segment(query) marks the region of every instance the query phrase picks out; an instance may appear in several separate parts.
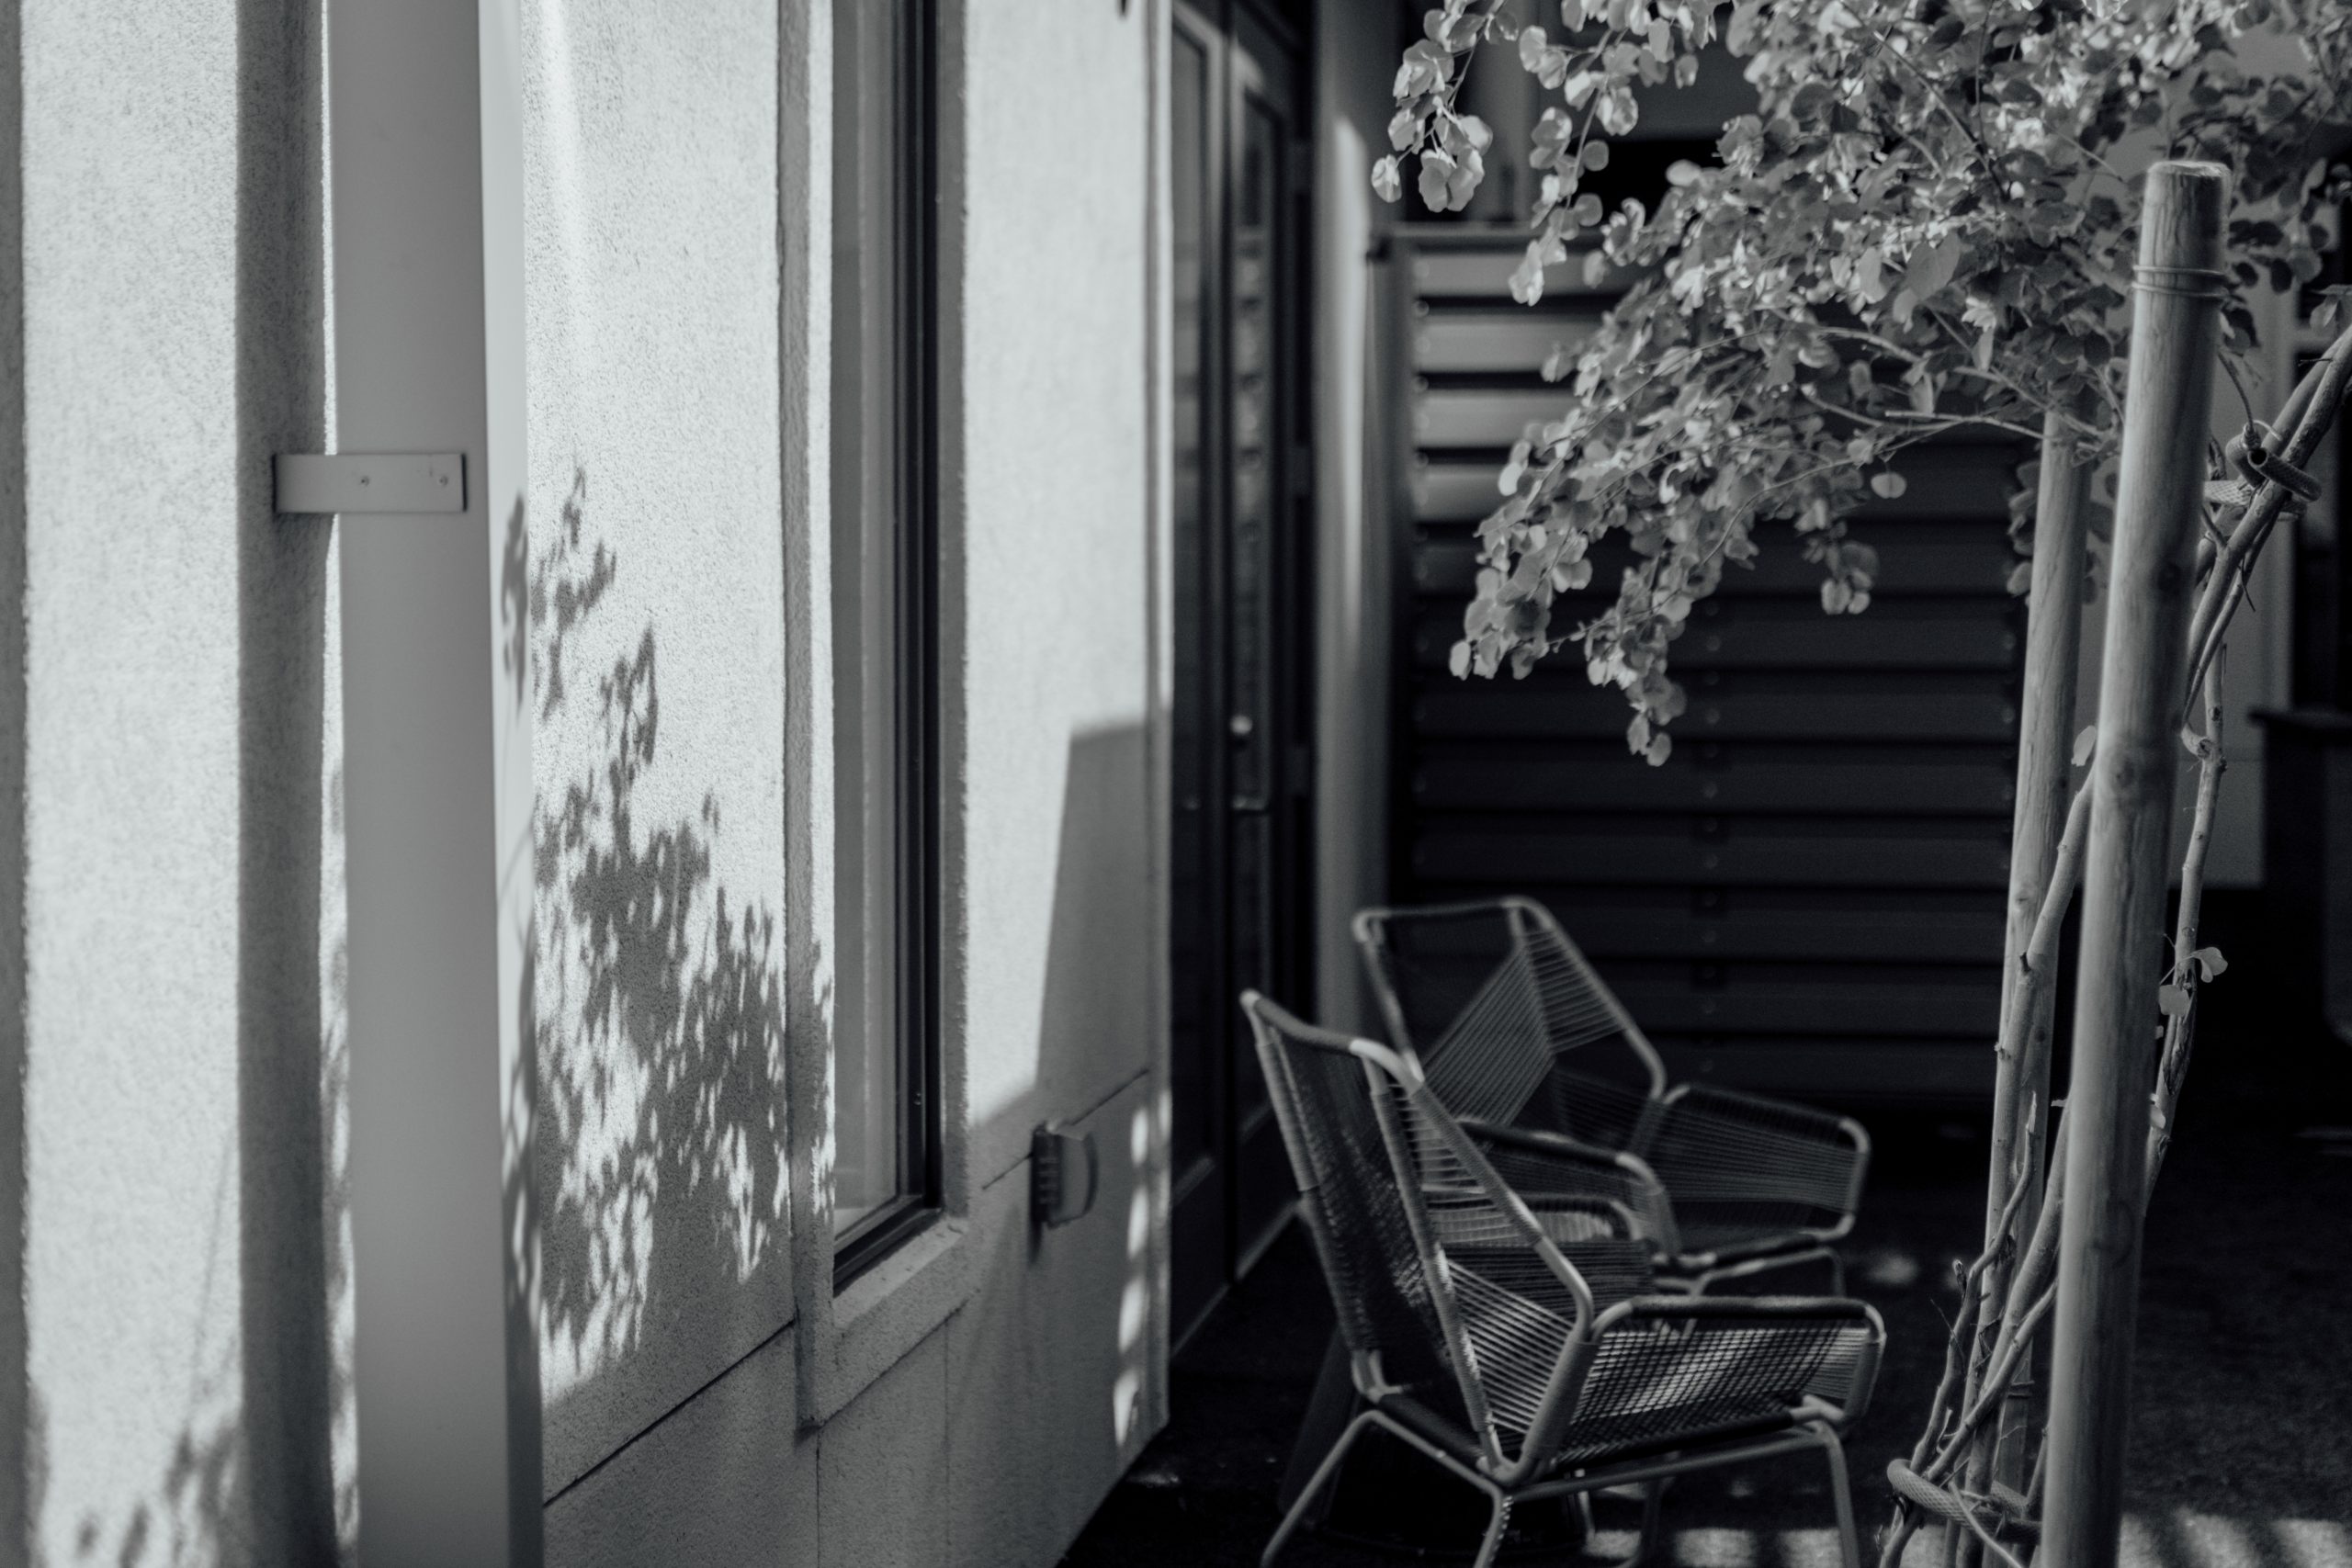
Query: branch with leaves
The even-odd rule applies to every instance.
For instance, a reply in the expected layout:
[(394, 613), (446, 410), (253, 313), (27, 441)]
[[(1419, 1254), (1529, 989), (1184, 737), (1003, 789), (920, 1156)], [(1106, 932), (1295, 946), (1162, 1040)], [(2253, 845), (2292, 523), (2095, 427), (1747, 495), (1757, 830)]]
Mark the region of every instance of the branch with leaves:
[[(1526, 674), (1540, 658), (1574, 646), (1591, 681), (1626, 694), (1631, 750), (1662, 763), (1685, 695), (1671, 675), (1672, 645), (1727, 568), (1753, 561), (1760, 523), (1792, 522), (1829, 614), (1859, 614), (1870, 604), (1878, 559), (1846, 522), (1866, 497), (1901, 494), (1895, 458), (1916, 444), (1973, 430), (2064, 442), (2076, 460), (2096, 463), (2115, 445), (2138, 190), (2123, 173), (2135, 152), (2212, 158), (2233, 168), (2232, 353), (2254, 344), (2245, 289), (2317, 276), (2320, 208), (2342, 199), (2346, 176), (2316, 174), (2309, 150), (2328, 128), (2352, 121), (2352, 19), (2341, 6), (2237, 0), (2095, 7), (2082, 0), (1740, 0), (1724, 11), (1704, 0), (1560, 0), (1558, 37), (1503, 0), (1445, 0), (1399, 65), (1389, 154), (1372, 170), (1377, 192), (1396, 200), (1409, 159), (1424, 202), (1440, 212), (1464, 207), (1484, 175), (1493, 129), (1458, 107), (1464, 77), (1483, 48), (1507, 44), (1548, 96), (1527, 157), (1541, 176), (1514, 297), (1536, 302), (1549, 271), (1581, 253), (1588, 271), (1634, 280), (1580, 353), (1555, 353), (1545, 373), (1566, 386), (1561, 417), (1529, 428), (1498, 479), (1505, 500), (1478, 527), (1481, 570), (1451, 662), (1456, 675)], [(1678, 164), (1655, 213), (1630, 200), (1612, 214), (1581, 183), (1638, 124), (1637, 91), (1695, 81), (1700, 53), (1719, 40), (1744, 60), (1758, 108), (1725, 128), (1713, 165)], [(1632, 547), (1612, 604), (1570, 625), (1555, 621), (1563, 598), (1591, 586), (1595, 546), (1614, 535)], [(2298, 71), (2259, 75), (2240, 67), (2234, 47), (2258, 28), (2281, 29), (2301, 46)], [(2030, 530), (2030, 474), (2012, 513), (2023, 548)]]

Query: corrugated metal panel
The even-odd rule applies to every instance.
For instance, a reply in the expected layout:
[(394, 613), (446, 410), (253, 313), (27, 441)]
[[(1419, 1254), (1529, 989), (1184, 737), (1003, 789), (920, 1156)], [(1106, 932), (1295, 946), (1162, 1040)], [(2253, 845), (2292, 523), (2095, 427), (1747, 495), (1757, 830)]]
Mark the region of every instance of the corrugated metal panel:
[[(1589, 336), (1610, 295), (1583, 285), (1577, 263), (1555, 269), (1544, 304), (1531, 312), (1507, 300), (1517, 241), (1400, 236), (1411, 293), (1395, 327), (1406, 345), (1393, 394), (1412, 441), (1393, 475), (1398, 503), (1393, 892), (1402, 903), (1525, 891), (1554, 908), (1681, 1072), (1815, 1097), (1929, 1100), (1978, 1091), (1988, 1084), (2013, 778), (2021, 620), (2009, 594), (2006, 503), (2019, 450), (1996, 441), (1923, 449), (1904, 464), (1908, 491), (1861, 513), (1855, 533), (1880, 549), (1881, 577), (1868, 614), (1831, 618), (1819, 610), (1818, 580), (1785, 525), (1768, 528), (1755, 570), (1732, 571), (1676, 646), (1677, 672), (1690, 693), (1671, 761), (1654, 771), (1624, 751), (1623, 697), (1590, 686), (1571, 658), (1555, 659), (1524, 681), (1455, 681), (1444, 669), (1475, 573), (1475, 523), (1495, 506), (1498, 459), (1528, 425), (1557, 418), (1565, 400), (1539, 374), (1554, 345)], [(1623, 560), (1604, 551), (1596, 561), (1594, 609), (1605, 604)]]

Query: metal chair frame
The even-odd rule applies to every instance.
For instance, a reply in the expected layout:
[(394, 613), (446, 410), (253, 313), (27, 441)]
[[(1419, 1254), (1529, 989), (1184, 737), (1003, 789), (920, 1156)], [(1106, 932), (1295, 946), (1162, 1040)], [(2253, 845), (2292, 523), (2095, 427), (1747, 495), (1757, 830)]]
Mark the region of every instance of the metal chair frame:
[[(1514, 897), (1408, 908), (1371, 908), (1357, 912), (1351, 929), (1392, 1041), (1441, 1063), (1442, 1042), (1419, 1038), (1409, 1021), (1389, 929), (1401, 923), (1490, 919), (1505, 922), (1518, 945), (1510, 959), (1520, 960), (1539, 942), (1564, 965), (1595, 1029), (1587, 1038), (1565, 1043), (1550, 1037), (1528, 1041), (1529, 1051), (1546, 1059), (1529, 1077), (1535, 1086), (1509, 1106), (1451, 1109), (1466, 1123), (1515, 1122), (1527, 1112), (1559, 1058), (1612, 1034), (1633, 1056), (1647, 1092), (1622, 1148), (1544, 1129), (1518, 1128), (1522, 1136), (1616, 1161), (1658, 1183), (1672, 1213), (1673, 1186), (1661, 1180), (1652, 1164), (1660, 1133), (1684, 1103), (1732, 1116), (1743, 1113), (1816, 1118), (1851, 1150), (1851, 1164), (1835, 1221), (1780, 1229), (1732, 1245), (1691, 1249), (1669, 1224), (1651, 1234), (1662, 1288), (1702, 1294), (1718, 1283), (1798, 1266), (1826, 1264), (1834, 1295), (1845, 1291), (1844, 1267), (1833, 1246), (1853, 1228), (1871, 1156), (1870, 1135), (1855, 1120), (1742, 1091), (1671, 1081), (1661, 1055), (1548, 909), (1531, 898)], [(1441, 1100), (1448, 1097), (1442, 1066), (1436, 1072)]]
[(1641, 1485), (1644, 1508), (1634, 1550), (1610, 1568), (1634, 1568), (1654, 1555), (1657, 1543), (1663, 1481), (1683, 1474), (1818, 1448), (1827, 1461), (1843, 1568), (1860, 1568), (1858, 1535), (1843, 1446), (1831, 1418), (1815, 1419), (1777, 1437), (1685, 1456), (1600, 1468), (1552, 1482), (1508, 1488), (1374, 1406), (1360, 1413), (1320, 1463), (1298, 1500), (1289, 1509), (1261, 1557), (1261, 1568), (1267, 1568), (1301, 1525), (1313, 1504), (1338, 1472), (1350, 1449), (1365, 1430), (1378, 1427), (1480, 1491), (1489, 1500), (1489, 1522), (1471, 1568), (1490, 1568), (1508, 1529), (1511, 1510), (1521, 1505), (1570, 1496), (1582, 1498), (1612, 1487)]
[[(1809, 1298), (1702, 1298), (1652, 1293), (1646, 1251), (1620, 1205), (1561, 1200), (1548, 1227), (1430, 1091), (1412, 1053), (1311, 1027), (1253, 991), (1243, 999), (1350, 1356), (1351, 1379), (1369, 1407), (1351, 1422), (1287, 1512), (1261, 1561), (1272, 1564), (1364, 1431), (1385, 1429), (1487, 1496), (1491, 1515), (1474, 1568), (1489, 1568), (1516, 1505), (1632, 1484), (1645, 1488), (1644, 1523), (1632, 1564), (1655, 1547), (1659, 1492), (1669, 1476), (1816, 1448), (1828, 1463), (1845, 1568), (1860, 1566), (1839, 1432), (1866, 1409), (1884, 1337), (1877, 1313), (1860, 1302)], [(1353, 1142), (1327, 1108), (1349, 1101), (1343, 1077), (1306, 1088), (1298, 1065), (1340, 1075), (1339, 1056), (1358, 1064), (1387, 1170), (1373, 1174), (1358, 1115)], [(1449, 1371), (1466, 1418), (1457, 1421), (1425, 1405), (1411, 1386), (1392, 1381), (1383, 1357), (1392, 1349)], [(1512, 1158), (1544, 1148), (1515, 1131), (1500, 1139)], [(1409, 1253), (1396, 1230), (1399, 1208), (1412, 1235)], [(1595, 1280), (1625, 1289), (1597, 1297)]]

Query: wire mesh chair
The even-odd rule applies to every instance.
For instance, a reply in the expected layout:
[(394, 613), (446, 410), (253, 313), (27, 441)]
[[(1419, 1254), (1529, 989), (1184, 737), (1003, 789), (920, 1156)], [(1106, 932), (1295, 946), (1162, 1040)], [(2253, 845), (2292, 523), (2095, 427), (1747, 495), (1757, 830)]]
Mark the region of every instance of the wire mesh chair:
[(1633, 1483), (1645, 1486), (1638, 1562), (1656, 1544), (1659, 1484), (1668, 1476), (1815, 1447), (1826, 1456), (1845, 1568), (1860, 1568), (1859, 1550), (1839, 1434), (1866, 1407), (1884, 1337), (1876, 1313), (1858, 1301), (1779, 1297), (1702, 1298), (1651, 1294), (1648, 1249), (1617, 1204), (1589, 1195), (1579, 1166), (1548, 1184), (1537, 1148), (1508, 1138), (1496, 1145), (1550, 1206), (1539, 1211), (1499, 1173), (1487, 1138), (1464, 1127), (1442, 1108), (1409, 1053), (1315, 1029), (1253, 991), (1243, 999), (1364, 1408), (1334, 1444), (1262, 1553), (1271, 1564), (1363, 1431), (1378, 1427), (1482, 1491), (1492, 1512), (1474, 1568), (1489, 1568), (1516, 1505)]
[(1465, 1122), (1515, 1126), (1545, 1139), (1628, 1156), (1657, 1180), (1669, 1199), (1669, 1219), (1647, 1232), (1664, 1284), (1699, 1293), (1723, 1280), (1802, 1264), (1826, 1264), (1835, 1293), (1844, 1290), (1842, 1267), (1831, 1245), (1851, 1230), (1869, 1160), (1869, 1137), (1858, 1122), (1798, 1104), (1695, 1084), (1670, 1085), (1660, 1055), (1545, 908), (1522, 897), (1490, 901), (1359, 912), (1353, 931), (1394, 1042), (1418, 1053), (1437, 1099)]

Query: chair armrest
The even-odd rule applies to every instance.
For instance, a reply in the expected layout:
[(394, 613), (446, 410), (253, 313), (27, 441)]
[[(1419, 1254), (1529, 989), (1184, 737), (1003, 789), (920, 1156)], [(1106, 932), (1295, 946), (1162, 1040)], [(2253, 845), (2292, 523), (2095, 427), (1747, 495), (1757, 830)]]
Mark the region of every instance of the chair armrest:
[(1808, 1228), (1826, 1236), (1844, 1234), (1859, 1206), (1871, 1154), (1868, 1133), (1854, 1120), (1794, 1102), (1708, 1086), (1683, 1084), (1669, 1091), (1649, 1157), (1661, 1180), (1679, 1201), (1798, 1203), (1820, 1211), (1835, 1221)]
[(1595, 1331), (1604, 1333), (1627, 1322), (1795, 1322), (1815, 1321), (1849, 1323), (1866, 1326), (1878, 1341), (1883, 1342), (1883, 1323), (1875, 1308), (1862, 1301), (1848, 1297), (1781, 1296), (1693, 1296), (1659, 1294), (1634, 1298), (1618, 1304), (1595, 1321)]
[(1867, 1154), (1870, 1143), (1866, 1131), (1854, 1120), (1796, 1101), (1710, 1085), (1689, 1082), (1677, 1085), (1664, 1097), (1668, 1106), (1701, 1110), (1730, 1119), (1810, 1134), (1826, 1142), (1847, 1142)]
[(1459, 1124), (1499, 1175), (1534, 1211), (1601, 1203), (1623, 1216), (1631, 1235), (1647, 1242), (1659, 1256), (1672, 1256), (1679, 1244), (1668, 1192), (1645, 1162), (1633, 1155), (1606, 1149), (1561, 1134), (1464, 1119)]
[(1599, 1167), (1635, 1169), (1647, 1176), (1647, 1167), (1635, 1156), (1560, 1133), (1505, 1125), (1475, 1116), (1457, 1117), (1458, 1123), (1484, 1146), (1510, 1146), (1564, 1161), (1582, 1159)]

